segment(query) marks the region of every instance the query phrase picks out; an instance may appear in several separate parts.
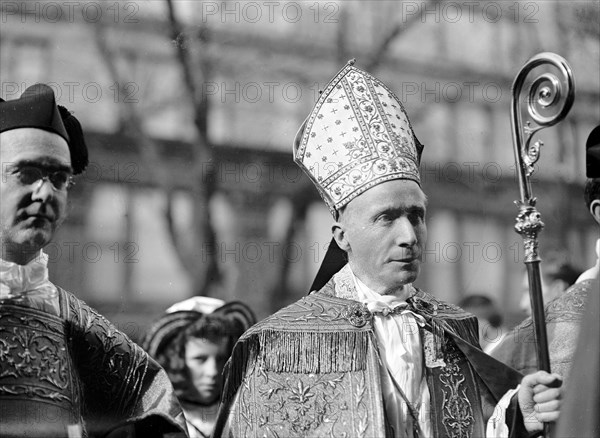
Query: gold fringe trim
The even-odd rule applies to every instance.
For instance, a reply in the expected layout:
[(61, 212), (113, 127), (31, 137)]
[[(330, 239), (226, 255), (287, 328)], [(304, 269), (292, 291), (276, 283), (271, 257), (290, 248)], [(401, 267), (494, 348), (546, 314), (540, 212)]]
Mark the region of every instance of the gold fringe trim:
[(432, 317), (431, 321), (431, 325), (433, 337), (433, 354), (436, 360), (444, 359), (445, 335), (443, 324), (442, 321)]
[(295, 373), (314, 374), (359, 371), (365, 370), (371, 334), (368, 330), (357, 331), (325, 332), (289, 332), (266, 329), (242, 339), (237, 343), (223, 373), (228, 377), (223, 390), (222, 402), (227, 403), (232, 401), (248, 372), (255, 366), (259, 366), (265, 371), (281, 373)]
[(369, 339), (369, 331), (315, 332), (292, 332), (265, 330), (260, 333), (261, 361), (266, 371), (293, 373), (329, 373), (359, 371), (365, 369)]
[(479, 347), (479, 336), (477, 328), (477, 321), (475, 317), (464, 318), (460, 319), (440, 318), (428, 316), (429, 322), (434, 341), (433, 346), (433, 354), (436, 359), (443, 359), (447, 342), (445, 332), (448, 331), (456, 335), (467, 342), (475, 346)]
[(479, 334), (477, 328), (477, 319), (474, 317), (467, 318), (458, 320), (454, 319), (446, 319), (445, 322), (450, 330), (464, 340), (469, 343), (475, 346), (479, 346)]

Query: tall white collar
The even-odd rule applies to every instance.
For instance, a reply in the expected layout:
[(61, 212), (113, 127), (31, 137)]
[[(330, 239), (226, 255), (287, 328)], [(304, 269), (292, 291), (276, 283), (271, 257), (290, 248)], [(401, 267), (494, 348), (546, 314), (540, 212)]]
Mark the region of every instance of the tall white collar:
[(57, 295), (56, 287), (49, 281), (48, 272), (48, 256), (41, 251), (36, 257), (26, 265), (20, 265), (0, 258), (0, 299), (6, 299), (23, 297), (25, 295), (42, 295), (48, 298), (55, 298)]
[[(382, 295), (374, 291), (358, 278), (354, 273), (348, 264), (349, 271), (354, 281), (359, 300), (363, 302), (372, 301), (384, 302), (391, 305), (407, 301), (405, 299), (415, 294), (411, 284), (407, 284), (393, 294)], [(406, 294), (407, 290), (411, 293)]]

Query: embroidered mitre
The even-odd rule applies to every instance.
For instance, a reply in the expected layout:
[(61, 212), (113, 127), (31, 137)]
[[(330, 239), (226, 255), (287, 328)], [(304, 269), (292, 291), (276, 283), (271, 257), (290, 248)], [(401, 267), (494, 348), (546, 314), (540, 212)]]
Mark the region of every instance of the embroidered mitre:
[(395, 179), (408, 179), (420, 184), (419, 165), (423, 147), (416, 138), (402, 104), (395, 94), (376, 78), (355, 67), (353, 59), (332, 79), (321, 94), (313, 110), (297, 134), (294, 145), (294, 160), (310, 177), (333, 214), (363, 192), (382, 182)]

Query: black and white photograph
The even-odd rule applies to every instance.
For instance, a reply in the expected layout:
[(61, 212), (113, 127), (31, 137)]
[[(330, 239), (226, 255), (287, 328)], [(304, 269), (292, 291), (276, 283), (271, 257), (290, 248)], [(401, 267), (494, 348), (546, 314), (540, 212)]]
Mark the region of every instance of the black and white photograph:
[(281, 1), (223, 0), (1, 0), (0, 11), (0, 437), (13, 438), (321, 438), (600, 438), (600, 2), (596, 0), (315, 0)]

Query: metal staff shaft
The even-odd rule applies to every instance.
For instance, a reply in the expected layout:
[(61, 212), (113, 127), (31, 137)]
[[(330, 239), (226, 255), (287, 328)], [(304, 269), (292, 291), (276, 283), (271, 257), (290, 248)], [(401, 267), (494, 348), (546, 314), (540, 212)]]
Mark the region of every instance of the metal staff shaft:
[(543, 296), (540, 277), (540, 260), (526, 263), (530, 293), (530, 300), (532, 311), (532, 318), (534, 322), (535, 339), (537, 344), (536, 348), (538, 368), (544, 371), (550, 372), (550, 360), (549, 355), (547, 334), (545, 320)]
[[(540, 273), (540, 259), (538, 253), (538, 235), (544, 227), (540, 214), (535, 207), (537, 199), (533, 197), (529, 178), (534, 170), (533, 166), (538, 159), (542, 142), (538, 141), (531, 145), (531, 139), (536, 132), (559, 122), (567, 115), (574, 101), (574, 82), (571, 68), (563, 58), (553, 53), (545, 52), (536, 55), (529, 60), (518, 73), (513, 84), (511, 108), (511, 122), (514, 152), (520, 191), (520, 201), (515, 201), (519, 208), (515, 229), (524, 239), (525, 258), (524, 262), (527, 268), (538, 363), (538, 369), (550, 372), (550, 365)], [(528, 92), (527, 107), (529, 115), (538, 126), (532, 127), (529, 121), (523, 126), (521, 114), (521, 92), (527, 76), (535, 68), (542, 65), (552, 65), (560, 71), (563, 81), (551, 73), (542, 74), (533, 81)]]

